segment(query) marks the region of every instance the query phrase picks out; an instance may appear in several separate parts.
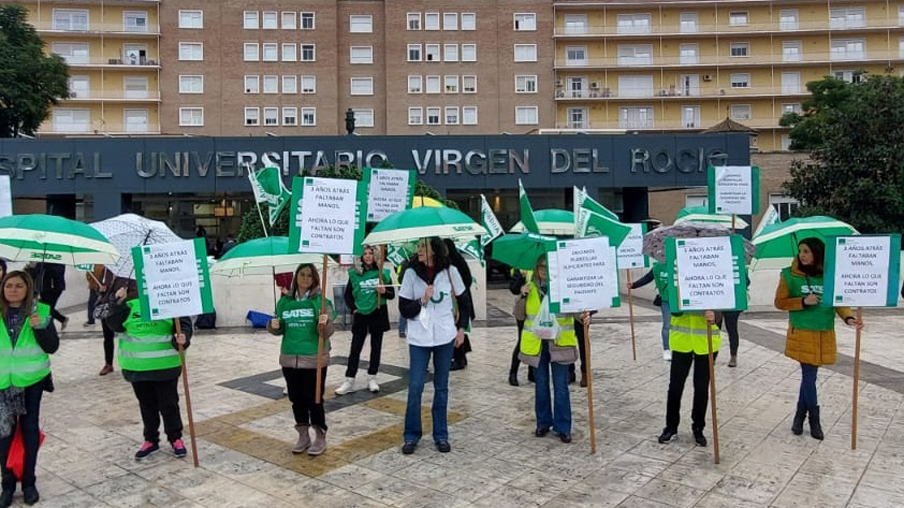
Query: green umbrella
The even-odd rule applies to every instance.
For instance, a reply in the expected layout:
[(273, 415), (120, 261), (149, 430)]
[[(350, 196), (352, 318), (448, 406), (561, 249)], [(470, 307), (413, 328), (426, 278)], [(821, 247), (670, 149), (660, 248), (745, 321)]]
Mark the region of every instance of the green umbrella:
[(828, 237), (840, 235), (854, 235), (859, 234), (855, 228), (846, 223), (827, 216), (814, 216), (802, 218), (791, 218), (786, 221), (768, 225), (763, 228), (759, 235), (753, 238), (752, 242), (757, 248), (756, 258), (751, 268), (756, 269), (782, 268), (789, 265), (798, 252), (798, 245), (801, 240), (814, 237), (826, 242)]
[(35, 214), (31, 215), (16, 215), (0, 218), (0, 257), (13, 261), (43, 261), (67, 265), (90, 264), (115, 264), (120, 257), (120, 253), (103, 234), (87, 224), (57, 216)]
[[(310, 263), (320, 267), (322, 261), (322, 255), (305, 253), (289, 252), (289, 239), (284, 236), (274, 236), (252, 240), (236, 245), (211, 266), (210, 273), (231, 276), (280, 273), (294, 270), (299, 264)], [(330, 258), (331, 264), (336, 265)]]
[(556, 238), (537, 234), (524, 232), (519, 234), (507, 234), (497, 238), (491, 245), (491, 258), (517, 269), (528, 270), (533, 270), (539, 256), (555, 249)]
[[(711, 214), (707, 207), (699, 206), (684, 207), (677, 215), (674, 223), (677, 224), (684, 222), (711, 223), (723, 224), (727, 227), (732, 227), (732, 215), (726, 215)], [(734, 229), (744, 229), (748, 227), (748, 223), (740, 218), (735, 216), (734, 223)]]
[[(542, 210), (537, 210), (534, 214), (541, 234), (550, 235), (572, 236), (575, 234), (574, 213), (571, 211), (556, 209), (546, 209)], [(520, 233), (525, 231), (524, 224), (520, 221), (511, 228), (510, 232), (515, 233)]]
[(422, 238), (431, 237), (449, 238), (453, 239), (470, 238), (488, 234), (484, 228), (462, 212), (446, 207), (421, 207), (401, 211), (391, 214), (378, 223), (367, 236), (363, 243), (371, 245), (390, 244), (401, 242), (416, 241)]

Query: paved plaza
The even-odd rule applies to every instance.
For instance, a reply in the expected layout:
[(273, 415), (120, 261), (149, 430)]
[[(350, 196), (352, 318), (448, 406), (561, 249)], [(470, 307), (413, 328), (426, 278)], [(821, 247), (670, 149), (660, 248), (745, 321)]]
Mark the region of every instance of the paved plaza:
[(402, 456), (400, 449), (406, 394), (407, 346), (394, 330), (385, 335), (379, 395), (361, 391), (338, 398), (332, 393), (343, 377), (351, 332), (337, 331), (327, 386), (328, 451), (317, 458), (289, 453), (296, 436), (277, 361), (279, 338), (241, 328), (197, 333), (190, 351), (189, 368), (200, 468), (163, 450), (142, 463), (132, 458), (142, 441), (140, 416), (132, 388), (119, 374), (98, 377), (104, 354), (99, 330), (81, 329), (76, 316), (52, 361), (56, 392), (45, 395), (41, 419), (47, 437), (39, 457), (38, 485), (44, 507), (316, 507), (552, 507), (699, 508), (810, 507), (890, 508), (904, 506), (904, 349), (899, 345), (904, 316), (897, 310), (867, 311), (862, 356), (858, 449), (851, 450), (851, 418), (853, 331), (839, 332), (839, 363), (818, 373), (825, 441), (789, 432), (799, 385), (799, 365), (782, 355), (786, 316), (776, 312), (749, 312), (742, 315), (739, 367), (727, 368), (727, 353), (717, 360), (716, 375), (722, 464), (713, 464), (711, 428), (706, 429), (710, 447), (695, 447), (690, 432), (690, 380), (686, 391), (678, 440), (662, 446), (656, 438), (663, 426), (669, 365), (661, 359), (658, 310), (643, 301), (636, 307), (637, 361), (632, 360), (627, 307), (602, 312), (591, 328), (593, 390), (596, 410), (597, 454), (591, 455), (586, 389), (571, 385), (575, 442), (565, 445), (552, 436), (534, 438), (533, 388), (521, 366), (519, 388), (506, 384), (516, 332), (506, 291), (491, 291), (488, 321), (474, 329), (468, 369), (452, 373), (450, 384), (450, 454), (437, 453), (429, 436), (430, 385), (424, 393), (425, 438), (413, 456)]

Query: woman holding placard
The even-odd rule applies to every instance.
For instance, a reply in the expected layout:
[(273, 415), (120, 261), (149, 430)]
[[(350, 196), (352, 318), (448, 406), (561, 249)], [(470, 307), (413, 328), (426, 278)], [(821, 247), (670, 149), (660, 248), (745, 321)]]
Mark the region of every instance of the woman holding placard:
[[(333, 306), (331, 300), (326, 299), (326, 311), (322, 313), (320, 276), (314, 264), (302, 264), (296, 269), (291, 290), (277, 302), (276, 317), (269, 322), (268, 329), (273, 335), (282, 335), (281, 352), (279, 361), (287, 385), (288, 395), (292, 405), (298, 439), (291, 452), (299, 454), (307, 450), (308, 454), (314, 456), (322, 454), (326, 449), (326, 436), (327, 428), (322, 396), (329, 362), (329, 338), (333, 333)], [(317, 364), (318, 341), (322, 333), (324, 340), (321, 367), (321, 402), (316, 404)], [(313, 425), (315, 437), (311, 439), (310, 430)]]
[(816, 379), (819, 366), (835, 364), (836, 358), (836, 341), (834, 329), (835, 313), (848, 325), (860, 329), (863, 325), (848, 307), (826, 307), (820, 306), (824, 285), (824, 262), (825, 244), (817, 238), (806, 238), (799, 243), (799, 252), (791, 266), (782, 270), (774, 304), (778, 309), (789, 311), (789, 326), (786, 339), (785, 356), (800, 362), (802, 375), (797, 408), (792, 425), (792, 432), (796, 435), (803, 434), (803, 421), (809, 417), (811, 437), (821, 440), (825, 437), (820, 422), (820, 408), (817, 401)]
[(403, 274), (399, 297), (399, 311), (408, 321), (407, 337), (410, 358), (408, 395), (404, 429), (403, 454), (413, 454), (422, 435), (421, 416), (421, 402), (429, 360), (433, 357), (434, 377), (434, 396), (432, 412), (434, 442), (439, 452), (446, 453), (452, 449), (448, 441), (447, 417), (448, 395), (448, 382), (454, 347), (463, 343), (471, 311), (468, 300), (465, 296), (465, 285), (456, 267), (451, 266), (445, 244), (437, 238), (419, 241), (417, 248), (417, 256)]
[[(578, 360), (577, 338), (575, 332), (575, 315), (544, 315), (548, 305), (545, 299), (549, 289), (549, 283), (546, 255), (538, 257), (530, 282), (525, 304), (526, 317), (521, 337), (519, 358), (523, 362), (535, 368), (535, 413), (537, 422), (535, 437), (544, 437), (552, 428), (562, 442), (570, 443), (572, 422), (569, 386), (569, 366)], [(592, 318), (586, 310), (580, 316), (580, 322), (587, 326)], [(550, 397), (550, 370), (553, 384), (554, 402)]]

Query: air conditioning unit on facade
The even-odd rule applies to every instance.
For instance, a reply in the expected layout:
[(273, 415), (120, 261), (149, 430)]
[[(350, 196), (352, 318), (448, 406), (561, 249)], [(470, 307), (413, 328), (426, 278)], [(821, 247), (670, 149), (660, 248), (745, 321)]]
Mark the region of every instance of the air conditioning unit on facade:
[(708, 74), (706, 74), (702, 76), (703, 81), (709, 82), (713, 80), (712, 75)]
[(600, 86), (599, 82), (591, 82), (590, 84), (590, 88), (593, 89), (597, 90), (601, 87)]
[(558, 79), (555, 81), (555, 85), (558, 87), (560, 87), (564, 86), (564, 82), (562, 79)]

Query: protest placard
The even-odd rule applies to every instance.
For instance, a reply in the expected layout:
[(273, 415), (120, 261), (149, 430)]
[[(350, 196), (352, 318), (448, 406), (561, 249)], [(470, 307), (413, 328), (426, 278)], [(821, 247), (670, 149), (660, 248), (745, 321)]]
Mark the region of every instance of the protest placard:
[(623, 269), (645, 267), (649, 266), (648, 256), (643, 255), (643, 236), (646, 231), (646, 224), (640, 223), (626, 223), (631, 229), (631, 231), (618, 247), (617, 254), (618, 268)]
[(901, 235), (859, 235), (851, 236), (832, 237), (826, 243), (826, 252), (823, 306), (874, 307), (892, 307), (897, 305), (900, 265)]
[(367, 190), (367, 222), (379, 222), (388, 215), (411, 208), (415, 189), (416, 180), (415, 171), (411, 170), (364, 168), (363, 182)]
[(669, 272), (669, 303), (672, 312), (716, 310), (743, 310), (747, 309), (746, 273), (743, 267), (744, 254), (742, 237), (736, 235), (718, 237), (696, 238), (667, 238), (666, 243), (666, 262)]
[(143, 319), (147, 321), (203, 314), (213, 312), (214, 308), (207, 259), (206, 245), (203, 238), (177, 242), (133, 247), (132, 253), (138, 287)]
[(309, 177), (297, 177), (293, 180), (289, 240), (289, 249), (295, 252), (326, 254), (346, 254), (361, 255), (363, 251), (362, 243), (364, 236), (365, 225), (364, 216), (367, 204), (366, 187), (356, 180)]
[(748, 166), (721, 166), (717, 167), (709, 166), (708, 171), (708, 205), (711, 213), (730, 215), (752, 215), (759, 213), (759, 168)]
[(610, 246), (608, 237), (602, 236), (570, 240), (561, 240), (556, 242), (556, 250), (547, 254), (547, 262), (549, 278), (549, 296), (550, 312), (555, 314), (572, 313), (603, 308), (616, 307), (620, 305), (617, 264), (615, 247)]

